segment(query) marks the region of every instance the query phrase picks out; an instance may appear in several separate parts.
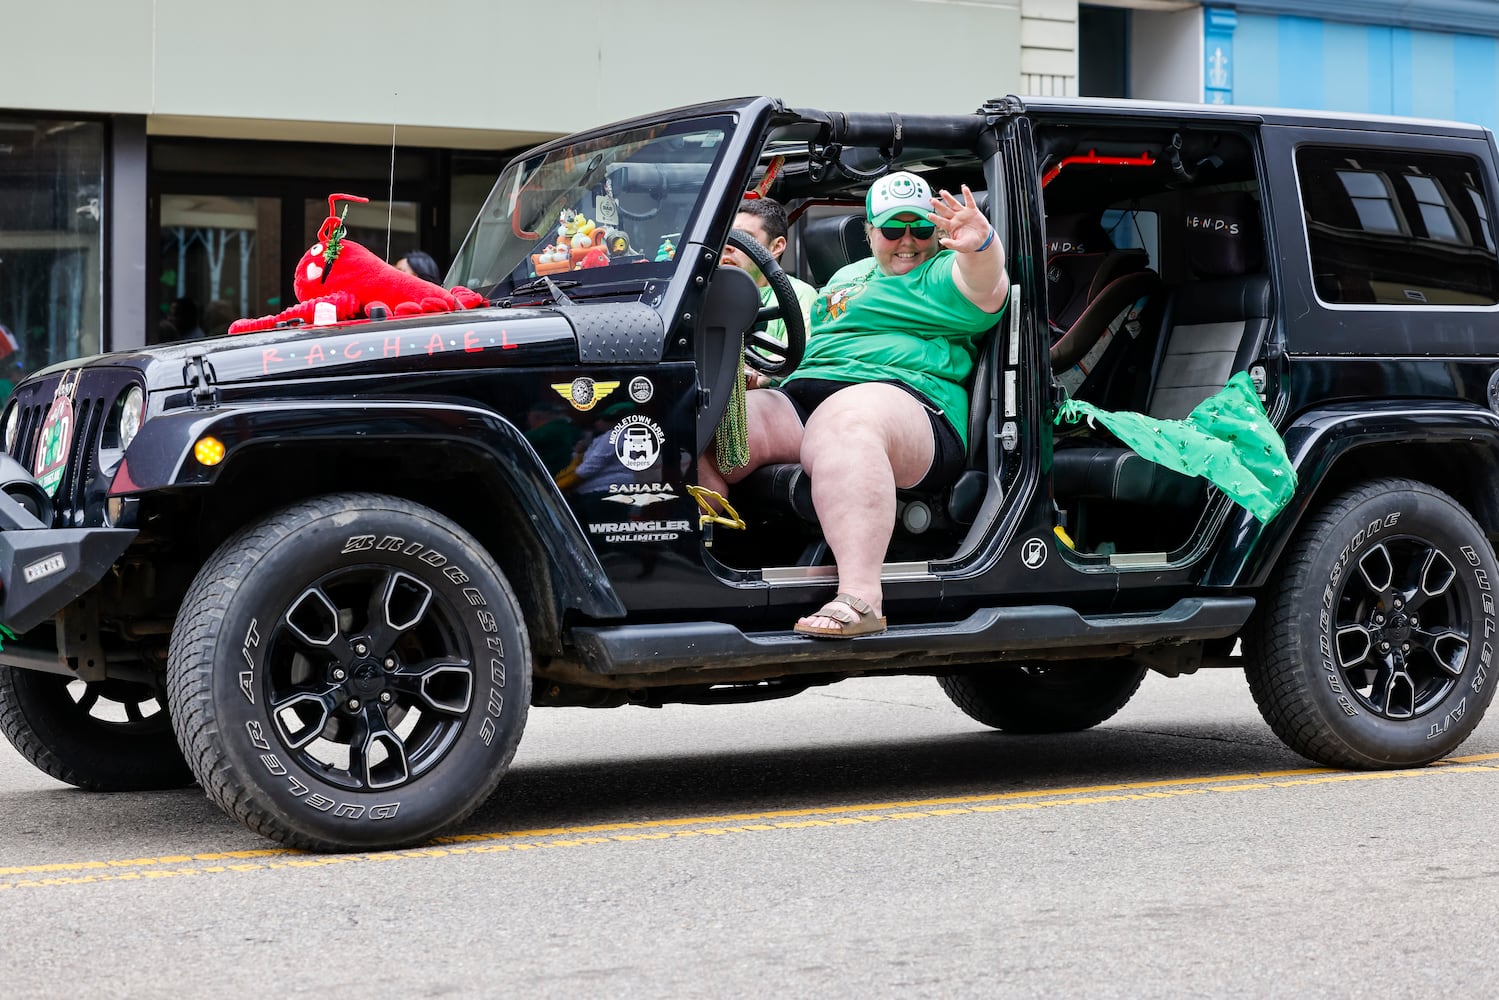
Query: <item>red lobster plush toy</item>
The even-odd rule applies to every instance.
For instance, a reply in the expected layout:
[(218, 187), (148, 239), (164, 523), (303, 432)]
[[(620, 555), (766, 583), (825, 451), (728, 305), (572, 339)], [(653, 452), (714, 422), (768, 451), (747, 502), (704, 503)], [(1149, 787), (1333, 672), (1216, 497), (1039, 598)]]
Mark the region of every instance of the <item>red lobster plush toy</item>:
[(336, 206), (336, 201), (365, 202), (369, 199), (341, 193), (329, 196), (330, 213), (318, 231), (317, 240), (299, 260), (294, 277), (294, 290), (299, 303), (275, 315), (237, 320), (229, 328), (230, 335), (269, 329), (293, 319), (312, 323), (318, 303), (332, 303), (338, 322), (365, 316), (378, 305), (389, 314), (400, 316), (471, 309), (486, 305), (484, 297), (462, 286), (448, 290), (394, 268), (362, 246), (344, 238), (345, 228)]

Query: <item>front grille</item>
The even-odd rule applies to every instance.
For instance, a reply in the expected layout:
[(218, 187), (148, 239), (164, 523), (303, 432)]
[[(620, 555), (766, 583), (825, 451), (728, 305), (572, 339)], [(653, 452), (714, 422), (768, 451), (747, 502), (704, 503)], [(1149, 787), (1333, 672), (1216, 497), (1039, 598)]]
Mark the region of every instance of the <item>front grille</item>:
[[(131, 380), (129, 374), (118, 369), (84, 370), (78, 378), (72, 399), (74, 419), (66, 469), (54, 496), (54, 527), (83, 526), (88, 499), (92, 493), (100, 501), (109, 483), (98, 481), (100, 440), (106, 418), (112, 405)], [(34, 472), (43, 423), (63, 376), (55, 375), (42, 380), (24, 384), (16, 391), (16, 402), (20, 410), (14, 457), (30, 472)]]

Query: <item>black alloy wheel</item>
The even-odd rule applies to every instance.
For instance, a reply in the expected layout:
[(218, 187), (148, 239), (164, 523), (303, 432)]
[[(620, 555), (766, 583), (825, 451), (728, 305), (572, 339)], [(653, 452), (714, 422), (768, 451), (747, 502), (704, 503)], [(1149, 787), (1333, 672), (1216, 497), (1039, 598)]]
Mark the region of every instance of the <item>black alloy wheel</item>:
[(529, 646), (518, 603), (507, 581), (485, 551), (458, 525), (429, 509), (395, 497), (339, 493), (297, 503), (231, 536), (198, 573), (173, 636), (168, 669), (178, 734), (206, 791), (225, 811), (269, 838), (314, 851), (384, 848), (420, 842), (466, 815), (489, 795), (505, 772), (520, 737), (530, 700)]
[(53, 778), (89, 791), (116, 792), (178, 788), (194, 784), (194, 777), (178, 747), (163, 695), (149, 684), (115, 679), (90, 682), (60, 674), (0, 666), (0, 729), (26, 760)]
[(1334, 499), (1302, 526), (1245, 637), (1246, 674), (1264, 719), (1289, 747), (1323, 765), (1359, 768), (1400, 768), (1428, 763), (1452, 752), (1476, 726), (1494, 695), (1488, 642), (1496, 621), (1491, 587), (1496, 577), (1495, 555), (1481, 528), (1455, 500), (1425, 483), (1386, 479), (1355, 488)]

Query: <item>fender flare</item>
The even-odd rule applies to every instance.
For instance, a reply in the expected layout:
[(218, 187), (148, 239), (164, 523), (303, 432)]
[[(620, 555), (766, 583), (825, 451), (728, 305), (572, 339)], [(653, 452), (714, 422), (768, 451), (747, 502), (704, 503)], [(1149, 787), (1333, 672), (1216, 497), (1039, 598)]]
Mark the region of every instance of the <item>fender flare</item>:
[(1358, 451), (1400, 443), (1421, 447), (1451, 443), (1482, 447), (1484, 441), (1499, 457), (1499, 415), (1478, 406), (1424, 406), (1406, 401), (1394, 401), (1373, 407), (1367, 404), (1321, 407), (1302, 412), (1283, 433), (1286, 449), (1298, 476), (1297, 488), (1288, 506), (1269, 523), (1263, 525), (1243, 508), (1234, 506), (1223, 528), (1222, 541), (1203, 573), (1202, 584), (1209, 587), (1257, 587), (1264, 583), (1311, 507), (1313, 499), (1338, 463)]
[[(612, 587), (580, 524), (522, 433), (510, 422), (487, 408), (453, 402), (364, 400), (314, 401), (291, 400), (248, 403), (158, 415), (146, 421), (119, 464), (108, 493), (112, 496), (128, 496), (160, 490), (211, 486), (241, 448), (272, 442), (293, 443), (379, 438), (451, 442), (485, 454), (533, 525), (550, 564), (558, 610), (575, 609), (593, 618), (625, 617), (626, 608)], [(203, 466), (193, 455), (195, 442), (209, 434), (224, 444), (225, 460), (213, 466)]]

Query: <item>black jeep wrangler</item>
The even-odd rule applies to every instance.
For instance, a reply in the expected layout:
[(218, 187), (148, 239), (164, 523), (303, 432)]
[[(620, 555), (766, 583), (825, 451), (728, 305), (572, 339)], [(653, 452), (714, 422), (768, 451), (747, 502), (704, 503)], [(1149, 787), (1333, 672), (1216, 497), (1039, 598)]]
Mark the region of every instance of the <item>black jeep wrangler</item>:
[[(1499, 195), (1494, 138), (1479, 127), (1222, 108), (1003, 99), (954, 116), (827, 113), (759, 97), (684, 108), (556, 140), (518, 158), (500, 177), (447, 279), (488, 298), (478, 311), (295, 327), (72, 361), (28, 378), (0, 417), (0, 620), (16, 634), (0, 655), (0, 729), (47, 774), (88, 789), (141, 789), (198, 783), (229, 813), (271, 839), (312, 850), (367, 849), (419, 842), (466, 815), (501, 781), (531, 706), (742, 702), (875, 673), (929, 674), (975, 720), (1015, 734), (1083, 730), (1118, 712), (1151, 669), (1172, 676), (1206, 667), (1242, 667), (1270, 727), (1297, 752), (1331, 767), (1406, 768), (1453, 752), (1490, 703), (1499, 498), (1499, 286), (1493, 210)], [(941, 494), (903, 494), (883, 576), (889, 632), (836, 643), (793, 635), (791, 623), (830, 596), (834, 573), (800, 467), (763, 468), (720, 503), (698, 490), (698, 466), (747, 364), (775, 373), (794, 369), (806, 339), (791, 286), (760, 250), (777, 302), (764, 309), (748, 272), (719, 265), (742, 194), (758, 185), (793, 211), (788, 269), (817, 284), (865, 252), (861, 198), (872, 180), (895, 168), (922, 173), (935, 189), (971, 186), (1007, 247), (1014, 292), (974, 369), (967, 471)], [(1289, 506), (1264, 524), (1205, 481), (1148, 463), (1098, 428), (1055, 424), (1062, 400), (1177, 419), (1245, 371), (1285, 442), (1298, 482)], [(602, 231), (605, 255), (576, 254), (578, 230)], [(775, 312), (787, 319), (786, 345), (756, 331)]]

